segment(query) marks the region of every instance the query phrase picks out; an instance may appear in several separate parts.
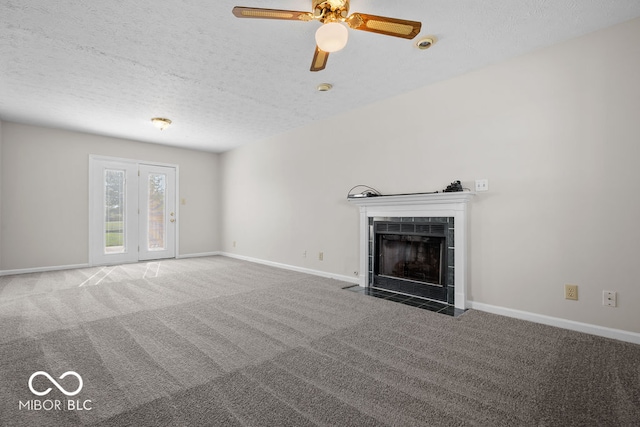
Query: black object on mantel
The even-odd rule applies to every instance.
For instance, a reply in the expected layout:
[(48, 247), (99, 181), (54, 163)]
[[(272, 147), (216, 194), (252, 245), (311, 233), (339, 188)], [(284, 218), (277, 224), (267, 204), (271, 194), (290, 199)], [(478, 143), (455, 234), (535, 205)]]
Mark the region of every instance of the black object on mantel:
[(450, 185), (448, 185), (446, 189), (443, 190), (443, 192), (458, 192), (463, 191), (463, 188), (460, 180), (452, 182)]

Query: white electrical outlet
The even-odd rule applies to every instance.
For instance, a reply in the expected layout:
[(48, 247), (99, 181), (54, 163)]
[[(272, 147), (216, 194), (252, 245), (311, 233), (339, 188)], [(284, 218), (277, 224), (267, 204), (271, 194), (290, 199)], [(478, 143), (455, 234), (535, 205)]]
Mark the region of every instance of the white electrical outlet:
[(602, 302), (603, 306), (614, 307), (618, 306), (617, 305), (617, 293), (613, 291), (603, 291), (603, 300)]
[(479, 179), (475, 180), (475, 191), (477, 192), (488, 191), (489, 189), (488, 183), (488, 179)]

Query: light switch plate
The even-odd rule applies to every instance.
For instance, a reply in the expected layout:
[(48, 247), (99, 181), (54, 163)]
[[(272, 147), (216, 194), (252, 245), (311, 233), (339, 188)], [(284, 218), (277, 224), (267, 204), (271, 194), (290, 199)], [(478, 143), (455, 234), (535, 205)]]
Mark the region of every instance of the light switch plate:
[(488, 186), (488, 179), (479, 179), (475, 180), (475, 191), (477, 192), (488, 191), (489, 187)]

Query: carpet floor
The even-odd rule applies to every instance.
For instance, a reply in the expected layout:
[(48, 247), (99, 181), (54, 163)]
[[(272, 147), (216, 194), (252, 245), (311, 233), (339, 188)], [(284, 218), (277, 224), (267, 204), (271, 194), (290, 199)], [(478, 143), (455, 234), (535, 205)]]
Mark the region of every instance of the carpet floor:
[[(4, 426), (206, 426), (640, 426), (640, 346), (471, 310), (456, 318), (344, 290), (342, 282), (223, 257), (212, 257), (0, 277), (0, 424)], [(71, 370), (82, 378), (82, 388), (77, 395), (67, 396), (80, 387), (76, 375), (60, 376)]]

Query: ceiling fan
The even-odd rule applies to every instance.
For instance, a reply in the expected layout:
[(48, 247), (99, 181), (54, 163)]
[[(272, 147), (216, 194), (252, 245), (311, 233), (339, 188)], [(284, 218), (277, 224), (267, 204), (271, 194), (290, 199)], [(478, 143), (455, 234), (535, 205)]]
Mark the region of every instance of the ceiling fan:
[(310, 71), (319, 71), (325, 68), (330, 53), (342, 49), (346, 44), (348, 37), (347, 26), (352, 29), (365, 31), (408, 39), (412, 39), (421, 31), (421, 22), (357, 13), (349, 14), (349, 6), (350, 0), (312, 0), (313, 12), (306, 12), (259, 8), (243, 7), (237, 6), (233, 8), (233, 14), (239, 18), (272, 19), (302, 21), (318, 20), (323, 24), (316, 33), (316, 47)]

